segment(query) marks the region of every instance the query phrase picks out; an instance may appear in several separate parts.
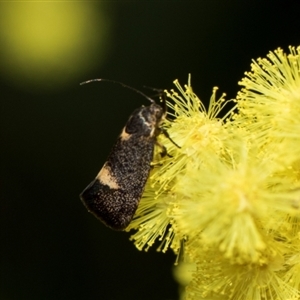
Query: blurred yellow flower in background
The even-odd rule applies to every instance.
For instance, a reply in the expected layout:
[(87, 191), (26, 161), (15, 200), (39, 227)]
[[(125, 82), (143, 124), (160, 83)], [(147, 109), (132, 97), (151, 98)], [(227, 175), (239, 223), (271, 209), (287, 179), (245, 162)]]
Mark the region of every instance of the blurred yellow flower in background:
[(104, 62), (110, 46), (110, 35), (113, 19), (109, 11), (110, 4), (102, 1), (95, 3), (85, 3), (81, 1), (0, 1), (0, 64), (2, 80), (7, 81), (11, 85), (28, 91), (41, 90), (55, 91), (61, 89), (67, 84), (74, 84), (82, 74), (94, 68), (97, 59), (97, 66)]

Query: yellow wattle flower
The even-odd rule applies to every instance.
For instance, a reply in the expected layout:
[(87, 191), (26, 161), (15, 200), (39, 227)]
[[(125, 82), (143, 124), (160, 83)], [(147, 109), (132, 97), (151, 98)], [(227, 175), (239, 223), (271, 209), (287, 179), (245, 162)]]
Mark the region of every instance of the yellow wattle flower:
[(196, 299), (206, 299), (213, 300), (217, 299), (254, 300), (278, 299), (285, 300), (292, 299), (294, 300), (299, 299), (299, 292), (286, 283), (282, 275), (285, 269), (283, 256), (274, 250), (267, 264), (234, 264), (231, 260), (224, 258), (222, 254), (211, 247), (207, 247), (199, 240), (197, 246), (193, 245), (191, 249), (187, 245), (187, 251), (191, 253), (191, 257), (196, 263), (196, 270), (193, 278), (186, 288), (185, 300)]
[[(164, 125), (170, 136), (181, 148), (176, 147), (171, 141), (160, 135), (160, 141), (167, 149), (170, 155), (162, 158), (156, 153), (152, 170), (139, 206), (134, 218), (127, 230), (136, 230), (132, 237), (138, 249), (147, 249), (157, 241), (161, 242), (159, 249), (164, 252), (170, 247), (184, 263), (176, 272), (176, 277), (186, 288), (184, 293), (185, 299), (234, 300), (300, 300), (300, 117), (300, 48), (290, 47), (290, 54), (286, 56), (281, 49), (269, 53), (268, 58), (258, 60), (252, 64), (252, 69), (240, 83), (243, 87), (234, 101), (237, 105), (224, 114), (223, 108), (227, 103), (222, 95), (217, 101), (215, 88), (207, 111), (192, 89), (190, 81), (183, 89), (175, 80), (177, 91), (167, 92), (170, 119)], [(221, 110), (224, 116), (219, 118)]]
[(180, 242), (185, 236), (186, 232), (178, 232), (177, 224), (174, 223), (173, 212), (178, 206), (177, 196), (175, 191), (177, 184), (186, 173), (193, 169), (198, 169), (210, 161), (210, 154), (219, 153), (220, 156), (224, 155), (227, 160), (230, 155), (227, 151), (226, 144), (226, 129), (224, 125), (224, 120), (231, 113), (229, 112), (221, 119), (216, 118), (226, 104), (223, 94), (219, 99), (216, 99), (216, 94), (217, 88), (213, 88), (213, 93), (208, 110), (206, 110), (203, 104), (193, 91), (189, 82), (184, 91), (177, 80), (174, 82), (179, 92), (178, 93), (173, 90), (170, 92), (166, 91), (167, 96), (174, 102), (168, 101), (167, 104), (171, 110), (168, 114), (172, 121), (166, 121), (164, 125), (170, 136), (181, 148), (177, 147), (166, 138), (161, 138), (161, 142), (167, 149), (171, 157), (160, 158), (157, 154), (151, 174), (146, 186), (145, 191), (134, 218), (127, 230), (135, 229), (137, 232), (132, 237), (138, 249), (148, 249), (157, 239), (162, 241), (159, 250), (166, 251), (169, 246), (178, 254), (180, 247)]
[[(291, 165), (300, 158), (300, 136), (299, 134), (300, 122), (299, 114), (300, 110), (300, 47), (289, 47), (290, 53), (286, 54), (279, 48), (273, 52), (269, 52), (266, 58), (259, 58), (251, 64), (251, 72), (246, 72), (246, 77), (242, 79), (239, 83), (243, 87), (238, 94), (237, 99), (239, 114), (238, 118), (240, 125), (246, 127), (253, 139), (259, 139), (263, 147), (274, 156), (276, 161), (285, 166)], [(272, 153), (272, 149), (276, 144), (276, 153)]]

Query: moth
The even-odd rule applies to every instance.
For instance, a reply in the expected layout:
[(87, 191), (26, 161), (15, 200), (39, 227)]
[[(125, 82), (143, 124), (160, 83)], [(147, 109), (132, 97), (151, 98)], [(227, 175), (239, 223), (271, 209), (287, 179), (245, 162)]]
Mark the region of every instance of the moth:
[(157, 137), (162, 133), (174, 143), (178, 147), (179, 147), (169, 136), (166, 130), (160, 127), (166, 115), (166, 103), (162, 106), (158, 104), (152, 99), (141, 92), (122, 83), (105, 79), (94, 79), (81, 83), (84, 84), (93, 81), (108, 81), (120, 84), (125, 87), (133, 90), (147, 98), (150, 102), (150, 106), (143, 106), (134, 110), (130, 116), (112, 149), (105, 163), (96, 177), (83, 191), (80, 195), (81, 200), (89, 212), (99, 219), (107, 226), (115, 230), (124, 230), (130, 223), (137, 209), (151, 169), (155, 145), (158, 145), (162, 150), (162, 156), (167, 154), (166, 148), (157, 141)]

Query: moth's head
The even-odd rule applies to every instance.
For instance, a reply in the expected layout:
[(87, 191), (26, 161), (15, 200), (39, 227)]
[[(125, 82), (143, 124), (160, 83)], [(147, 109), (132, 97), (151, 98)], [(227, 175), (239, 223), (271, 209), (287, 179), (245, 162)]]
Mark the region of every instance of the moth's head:
[(149, 116), (151, 116), (152, 122), (156, 124), (156, 126), (160, 126), (159, 125), (164, 119), (166, 115), (166, 111), (165, 111), (164, 107), (154, 102), (149, 106), (148, 107), (150, 114), (149, 112)]

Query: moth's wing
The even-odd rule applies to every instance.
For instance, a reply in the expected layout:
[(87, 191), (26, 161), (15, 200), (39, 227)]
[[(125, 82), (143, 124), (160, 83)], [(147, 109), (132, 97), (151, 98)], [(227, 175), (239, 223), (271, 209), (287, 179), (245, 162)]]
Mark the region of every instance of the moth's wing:
[(88, 210), (112, 229), (121, 230), (127, 227), (134, 215), (143, 192), (151, 167), (150, 165), (153, 158), (154, 145), (156, 144), (156, 138), (160, 131), (158, 127), (164, 114), (163, 108), (153, 102), (150, 106), (140, 108), (135, 110), (130, 117), (117, 141), (113, 147), (109, 156), (106, 162), (93, 182), (80, 195), (81, 199)]
[(109, 227), (116, 230), (122, 230), (126, 228), (129, 224), (137, 208), (140, 198), (134, 199), (130, 192), (126, 190), (120, 189), (113, 189), (96, 178), (96, 179), (89, 184), (85, 190), (81, 193), (80, 197), (82, 201), (88, 210), (105, 224)]

